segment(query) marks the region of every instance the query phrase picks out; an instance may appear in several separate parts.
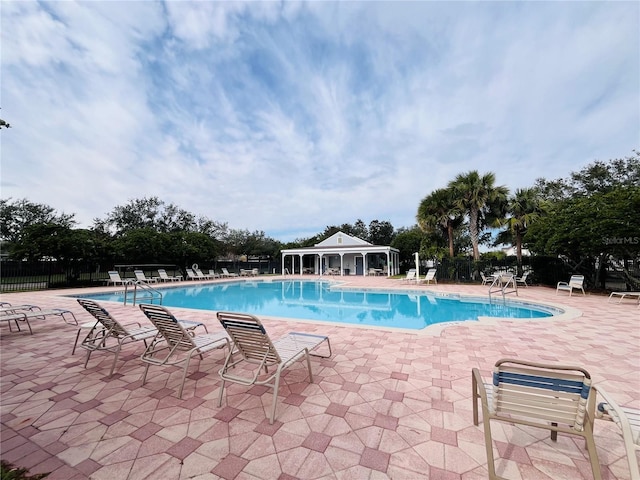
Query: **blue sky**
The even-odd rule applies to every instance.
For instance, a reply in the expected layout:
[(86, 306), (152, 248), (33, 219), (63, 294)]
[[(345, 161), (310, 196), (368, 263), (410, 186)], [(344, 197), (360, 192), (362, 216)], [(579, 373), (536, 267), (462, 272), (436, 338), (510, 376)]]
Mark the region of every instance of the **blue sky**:
[(156, 196), (198, 215), (229, 224), (229, 228), (256, 230), (283, 241), (314, 235), (328, 225), (389, 220), (396, 228), (413, 225), (420, 200), (461, 173), (473, 170), (496, 173), (497, 183), (513, 189), (531, 186), (537, 177), (562, 178), (591, 162), (629, 156), (640, 144), (640, 2), (150, 2), (62, 2), (2, 1), (1, 5), (1, 117), (13, 126), (1, 132), (1, 198), (25, 198), (75, 215), (82, 227), (132, 199)]

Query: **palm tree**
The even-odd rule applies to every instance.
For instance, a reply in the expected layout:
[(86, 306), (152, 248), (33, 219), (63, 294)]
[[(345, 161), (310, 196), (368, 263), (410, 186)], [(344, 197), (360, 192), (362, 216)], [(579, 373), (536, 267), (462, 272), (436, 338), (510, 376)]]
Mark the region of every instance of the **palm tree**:
[(457, 205), (461, 210), (465, 211), (469, 219), (469, 231), (472, 243), (474, 260), (479, 261), (479, 237), (480, 233), (490, 221), (492, 213), (500, 210), (499, 205), (505, 203), (509, 190), (504, 186), (495, 186), (495, 176), (492, 172), (482, 176), (476, 171), (471, 171), (465, 174), (460, 174), (450, 183), (448, 188), (452, 189), (455, 193)]
[(441, 229), (448, 239), (450, 257), (454, 257), (454, 230), (462, 221), (463, 212), (456, 203), (453, 189), (437, 189), (421, 201), (416, 218), (419, 226), (425, 232), (439, 228)]
[(529, 226), (533, 222), (543, 213), (543, 209), (538, 192), (535, 188), (528, 188), (524, 189), (517, 189), (513, 195), (508, 199), (507, 210), (507, 217), (500, 221), (500, 226), (506, 226), (509, 228), (504, 233), (509, 233), (516, 248), (517, 261), (520, 269), (522, 262), (522, 250), (523, 238)]

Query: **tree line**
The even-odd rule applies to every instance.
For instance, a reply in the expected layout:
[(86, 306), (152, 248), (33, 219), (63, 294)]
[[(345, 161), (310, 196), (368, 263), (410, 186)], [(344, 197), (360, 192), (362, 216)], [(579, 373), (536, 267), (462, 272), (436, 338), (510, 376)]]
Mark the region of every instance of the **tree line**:
[(285, 243), (269, 237), (263, 232), (228, 228), (227, 224), (194, 214), (156, 197), (135, 199), (116, 207), (103, 218), (95, 218), (90, 229), (76, 228), (75, 214), (59, 213), (50, 205), (34, 203), (26, 199), (0, 199), (0, 235), (3, 257), (21, 260), (55, 260), (64, 265), (79, 262), (144, 264), (149, 263), (175, 264), (183, 268), (193, 263), (212, 264), (218, 259), (236, 259), (243, 257), (277, 258), (281, 249), (312, 246), (340, 230), (378, 245), (390, 245), (400, 250), (401, 261), (411, 262), (413, 252), (419, 251), (422, 258), (438, 259), (470, 256), (475, 262), (481, 259), (480, 246), (513, 245), (516, 249), (517, 266), (522, 266), (522, 251), (525, 247), (534, 254), (558, 257), (573, 271), (585, 274), (593, 285), (603, 282), (603, 271), (612, 267), (620, 270), (628, 281), (635, 285), (640, 254), (640, 153), (625, 158), (594, 162), (564, 179), (548, 180), (539, 177), (532, 186), (510, 192), (508, 187), (497, 185), (495, 174), (472, 171), (458, 175), (445, 186), (427, 194), (418, 205), (415, 226), (395, 228), (389, 221), (372, 220), (368, 225), (359, 218), (352, 224), (332, 225), (315, 235)]

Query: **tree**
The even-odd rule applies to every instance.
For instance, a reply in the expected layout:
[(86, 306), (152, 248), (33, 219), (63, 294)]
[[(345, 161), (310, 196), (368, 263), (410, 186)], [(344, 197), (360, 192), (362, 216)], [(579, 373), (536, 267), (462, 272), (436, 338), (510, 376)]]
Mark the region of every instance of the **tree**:
[[(604, 278), (601, 274), (608, 263), (617, 258), (640, 259), (640, 187), (619, 187), (605, 193), (598, 192), (588, 196), (572, 198), (553, 204), (548, 213), (532, 224), (524, 237), (524, 244), (535, 253), (550, 255), (559, 255), (570, 266), (571, 271), (583, 273), (591, 285), (603, 284)], [(629, 279), (634, 276), (628, 271), (624, 274)]]
[(369, 234), (366, 224), (361, 219), (357, 219), (353, 226), (351, 228), (349, 234), (358, 238), (365, 240), (368, 238)]
[(507, 226), (507, 229), (499, 234), (496, 243), (510, 243), (515, 245), (518, 267), (521, 268), (522, 262), (522, 252), (523, 238), (531, 224), (537, 220), (543, 212), (543, 205), (540, 201), (537, 189), (531, 188), (525, 189), (517, 189), (513, 195), (508, 198), (507, 205), (507, 216), (499, 221), (500, 226)]
[(399, 256), (400, 264), (409, 264), (414, 261), (413, 253), (421, 251), (420, 250), (424, 234), (417, 225), (410, 228), (402, 228), (398, 230), (394, 239), (391, 243), (391, 246), (399, 250)]
[(451, 187), (446, 189), (437, 189), (421, 201), (416, 218), (419, 226), (426, 233), (431, 232), (437, 229), (447, 238), (449, 249), (449, 256), (454, 258), (454, 229), (462, 223), (463, 219), (463, 212), (456, 200), (455, 193)]
[(395, 231), (393, 225), (388, 221), (383, 221), (373, 220), (369, 223), (368, 232), (368, 236), (367, 240), (374, 245), (390, 245), (392, 242), (395, 235)]
[(596, 161), (577, 172), (572, 172), (568, 178), (554, 180), (536, 179), (535, 188), (549, 207), (548, 214), (540, 217), (532, 226), (524, 237), (524, 244), (534, 252), (560, 256), (573, 272), (582, 272), (590, 285), (604, 285), (606, 268), (611, 268), (620, 271), (632, 288), (640, 288), (640, 281), (632, 273), (628, 265), (632, 265), (636, 270), (640, 262), (640, 241), (638, 191), (640, 183), (640, 153), (634, 150), (634, 155), (621, 159), (615, 159), (607, 162)]
[(492, 172), (481, 176), (477, 171), (472, 171), (459, 175), (447, 186), (454, 191), (457, 206), (467, 214), (469, 223), (469, 232), (472, 244), (474, 261), (480, 259), (479, 247), (480, 234), (485, 227), (492, 223), (492, 217), (502, 209), (499, 205), (505, 202), (509, 190), (503, 186), (495, 186), (495, 176)]
[(56, 213), (55, 209), (49, 205), (34, 203), (24, 199), (13, 201), (9, 198), (0, 200), (0, 238), (5, 241), (11, 244), (20, 242), (27, 227), (37, 224), (52, 224), (57, 226), (70, 228), (75, 225), (74, 214)]
[(607, 162), (601, 161), (596, 161), (588, 165), (578, 172), (572, 172), (568, 179), (547, 180), (543, 178), (538, 178), (535, 183), (535, 187), (543, 199), (551, 201), (557, 201), (564, 200), (578, 196), (587, 196), (597, 192), (607, 192), (619, 187), (631, 187), (640, 185), (640, 152), (634, 150), (634, 155), (621, 159), (615, 159)]
[(131, 200), (128, 204), (115, 207), (105, 219), (94, 219), (94, 229), (107, 232), (112, 231), (117, 237), (130, 230), (149, 228), (161, 233), (167, 233), (181, 231), (202, 233), (214, 238), (219, 238), (225, 234), (227, 229), (226, 224), (216, 222), (205, 217), (197, 217), (191, 213), (172, 204), (167, 204), (157, 197), (152, 197)]
[(164, 261), (166, 250), (166, 234), (161, 233), (150, 227), (134, 229), (126, 231), (120, 236), (114, 238), (114, 249), (119, 261), (130, 264), (160, 263)]
[(232, 229), (231, 228), (223, 240), (224, 246), (227, 254), (235, 256), (243, 255), (274, 258), (279, 254), (282, 244), (274, 239), (267, 237), (264, 231), (259, 231), (249, 232), (248, 230)]

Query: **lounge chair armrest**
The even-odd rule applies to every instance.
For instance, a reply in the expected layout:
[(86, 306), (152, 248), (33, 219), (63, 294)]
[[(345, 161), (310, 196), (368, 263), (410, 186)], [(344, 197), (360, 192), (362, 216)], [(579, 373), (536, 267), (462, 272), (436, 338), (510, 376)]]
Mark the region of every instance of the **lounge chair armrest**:
[(619, 425), (624, 432), (628, 428), (628, 434), (632, 435), (629, 421), (625, 412), (602, 387), (593, 386), (593, 388), (603, 401), (597, 403), (596, 410), (596, 418), (612, 421)]
[[(597, 404), (596, 411), (596, 418), (612, 421), (620, 428), (624, 443), (631, 476), (632, 479), (640, 478), (640, 468), (636, 459), (636, 450), (640, 449), (640, 411), (626, 408), (621, 408), (605, 390), (600, 387), (593, 386), (594, 391), (605, 401)], [(629, 414), (633, 419), (633, 426), (629, 416)]]
[(127, 327), (129, 326), (133, 326), (142, 327), (142, 324), (139, 322), (132, 322), (130, 323), (122, 324), (122, 326)]
[(479, 424), (478, 409), (478, 400), (480, 400), (483, 412), (488, 411), (489, 408), (487, 391), (482, 377), (479, 370), (476, 368), (472, 368), (472, 385), (473, 417), (475, 426)]

